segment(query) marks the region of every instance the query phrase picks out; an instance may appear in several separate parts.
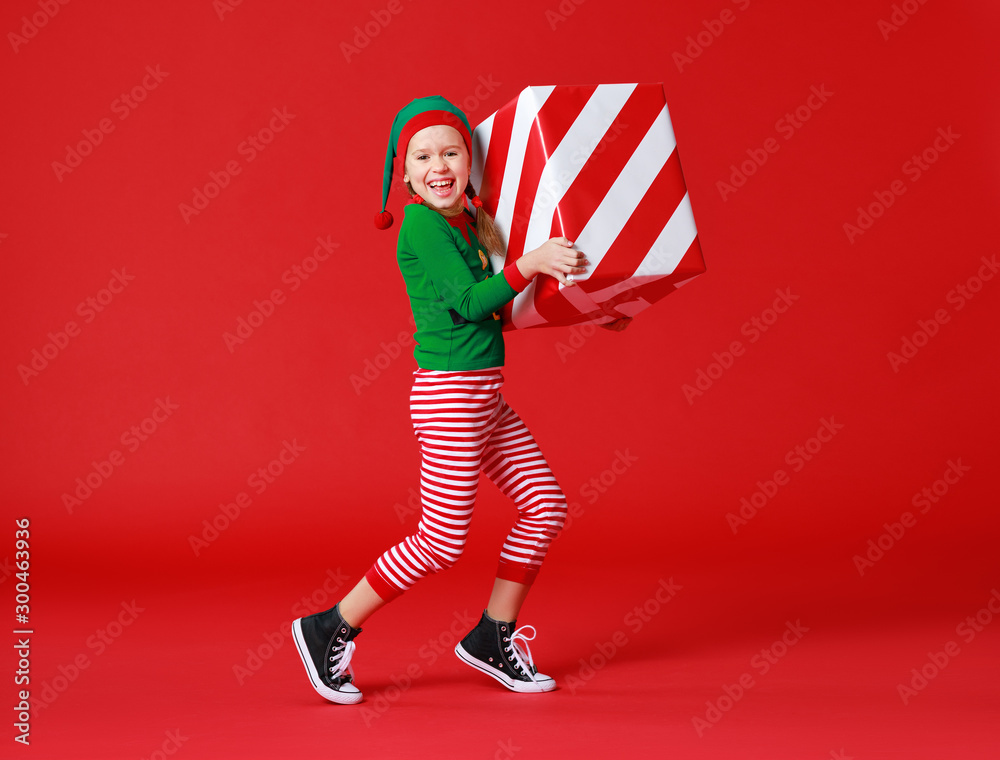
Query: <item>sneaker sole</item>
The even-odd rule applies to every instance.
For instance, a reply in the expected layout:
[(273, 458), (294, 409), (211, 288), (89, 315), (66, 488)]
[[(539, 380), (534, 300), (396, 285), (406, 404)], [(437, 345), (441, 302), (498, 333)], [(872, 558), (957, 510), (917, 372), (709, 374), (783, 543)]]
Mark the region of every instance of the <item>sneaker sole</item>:
[(460, 643), (455, 646), (455, 654), (462, 662), (495, 679), (510, 690), (520, 693), (536, 693), (552, 691), (556, 688), (556, 681), (550, 678), (537, 684), (531, 681), (525, 682), (512, 679), (503, 674), (495, 672), (484, 665), (480, 661), (469, 654)]
[(332, 689), (324, 684), (321, 680), (306, 646), (301, 629), (301, 619), (296, 619), (293, 623), (293, 636), (297, 650), (304, 665), (312, 686), (318, 694), (329, 701), (339, 704), (356, 704), (362, 701), (363, 696), (360, 691), (352, 692), (342, 692)]

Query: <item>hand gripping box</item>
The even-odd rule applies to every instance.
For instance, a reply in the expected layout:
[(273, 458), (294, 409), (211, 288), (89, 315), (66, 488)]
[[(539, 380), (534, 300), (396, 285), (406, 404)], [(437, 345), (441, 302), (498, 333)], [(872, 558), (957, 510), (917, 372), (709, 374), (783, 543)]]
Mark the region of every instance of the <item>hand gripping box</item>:
[(503, 309), (504, 330), (593, 322), (604, 323), (640, 312), (706, 270), (682, 173), (662, 83), (529, 87), (477, 126), (473, 133), (472, 181), (507, 244), (507, 261), (491, 259), (494, 271), (553, 237), (565, 236), (591, 261), (586, 274), (576, 276), (577, 285), (566, 288), (554, 278), (540, 274)]

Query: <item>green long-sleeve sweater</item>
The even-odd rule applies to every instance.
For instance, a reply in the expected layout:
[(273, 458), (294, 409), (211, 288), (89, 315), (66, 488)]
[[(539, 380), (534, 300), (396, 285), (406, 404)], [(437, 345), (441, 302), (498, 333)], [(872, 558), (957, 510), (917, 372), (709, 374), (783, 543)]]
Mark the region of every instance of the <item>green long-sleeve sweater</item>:
[(484, 247), (479, 243), (471, 215), (466, 212), (457, 217), (447, 218), (420, 203), (406, 205), (397, 245), (397, 261), (404, 280), (416, 327), (414, 357), (419, 368), (440, 370), (472, 370), (504, 365), (505, 358), (501, 319), (498, 310), (529, 284), (512, 262), (494, 277)]

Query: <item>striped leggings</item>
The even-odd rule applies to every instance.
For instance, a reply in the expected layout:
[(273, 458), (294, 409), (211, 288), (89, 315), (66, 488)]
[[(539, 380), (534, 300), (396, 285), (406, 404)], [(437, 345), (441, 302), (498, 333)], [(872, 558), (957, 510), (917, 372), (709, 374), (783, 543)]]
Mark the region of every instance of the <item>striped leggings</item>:
[(411, 419), (421, 450), (420, 483), (422, 511), (416, 532), (382, 554), (365, 576), (378, 595), (388, 602), (410, 588), (418, 579), (452, 566), (463, 553), (477, 493), (481, 469), (516, 505), (518, 516), (501, 549), (497, 577), (526, 584), (533, 583), (549, 545), (562, 529), (566, 514), (566, 500), (530, 431), (499, 393), (504, 380), (500, 366), (483, 370), (457, 371), (415, 370), (410, 399)]

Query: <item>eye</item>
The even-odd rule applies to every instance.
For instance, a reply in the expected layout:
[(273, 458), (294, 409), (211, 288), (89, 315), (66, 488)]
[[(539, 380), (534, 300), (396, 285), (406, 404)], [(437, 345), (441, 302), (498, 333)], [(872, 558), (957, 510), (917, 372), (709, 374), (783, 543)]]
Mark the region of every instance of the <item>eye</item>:
[(422, 160), (429, 158), (426, 154), (422, 154), (416, 157), (417, 158), (415, 159), (419, 161)]
[(457, 156), (459, 152), (451, 150), (453, 151), (449, 151), (445, 154), (448, 156)]

